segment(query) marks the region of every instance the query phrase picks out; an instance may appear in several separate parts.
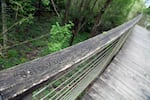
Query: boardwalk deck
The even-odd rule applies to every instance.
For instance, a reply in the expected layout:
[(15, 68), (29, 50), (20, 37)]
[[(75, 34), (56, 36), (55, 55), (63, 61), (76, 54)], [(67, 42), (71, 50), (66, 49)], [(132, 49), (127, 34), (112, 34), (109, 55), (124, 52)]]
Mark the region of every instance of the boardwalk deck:
[(87, 90), (85, 95), (84, 95), (82, 100), (150, 100), (150, 32), (140, 26), (137, 25), (132, 31), (132, 33), (129, 37), (125, 44), (121, 50), (108, 67), (104, 72), (103, 74), (99, 76), (92, 86)]

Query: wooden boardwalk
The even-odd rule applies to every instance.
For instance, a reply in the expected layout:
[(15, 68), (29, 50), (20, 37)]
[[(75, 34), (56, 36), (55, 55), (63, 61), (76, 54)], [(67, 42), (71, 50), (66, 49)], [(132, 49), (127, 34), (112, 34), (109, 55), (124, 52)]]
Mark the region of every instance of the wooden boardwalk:
[(140, 26), (137, 25), (132, 31), (132, 33), (129, 37), (125, 44), (121, 50), (108, 67), (104, 72), (103, 74), (99, 76), (92, 86), (87, 90), (82, 100), (150, 100), (150, 32)]

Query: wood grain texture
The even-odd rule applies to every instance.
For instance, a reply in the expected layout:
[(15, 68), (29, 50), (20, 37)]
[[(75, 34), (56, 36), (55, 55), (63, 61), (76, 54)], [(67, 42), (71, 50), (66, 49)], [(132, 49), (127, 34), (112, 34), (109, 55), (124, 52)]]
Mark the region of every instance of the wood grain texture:
[[(108, 67), (104, 72), (96, 81), (90, 88), (86, 93), (83, 98), (83, 100), (89, 96), (90, 96), (91, 99), (90, 100), (150, 100), (150, 32), (140, 26), (136, 25), (132, 32), (131, 36), (130, 36), (125, 44), (119, 53), (114, 59)], [(97, 99), (100, 97), (99, 96), (104, 97), (100, 99)]]
[(23, 97), (23, 95), (27, 95), (27, 94), (32, 92), (47, 82), (51, 82), (52, 81), (58, 77), (63, 74), (67, 71), (73, 69), (74, 65), (79, 63), (84, 60), (101, 51), (103, 47), (104, 47), (112, 42), (118, 38), (123, 34), (133, 27), (137, 22), (141, 19), (142, 15), (140, 15), (138, 16), (132, 20), (120, 26), (109, 31), (108, 30), (108, 34), (100, 35), (83, 42), (80, 43), (76, 45), (65, 49), (56, 53), (48, 55), (44, 57), (40, 58), (34, 60), (17, 66), (0, 72), (0, 95), (1, 95), (3, 99), (13, 99), (17, 97)]

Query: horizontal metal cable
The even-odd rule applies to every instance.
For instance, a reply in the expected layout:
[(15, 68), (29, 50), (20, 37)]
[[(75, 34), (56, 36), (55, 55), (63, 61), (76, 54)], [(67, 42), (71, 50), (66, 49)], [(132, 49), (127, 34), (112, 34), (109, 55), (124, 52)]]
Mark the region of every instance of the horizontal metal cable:
[[(95, 64), (92, 62), (96, 60), (97, 61), (100, 59), (102, 59), (102, 57), (99, 58), (99, 56), (102, 56), (102, 54), (105, 55), (107, 50), (109, 51), (109, 49), (115, 45), (118, 41), (117, 39), (116, 41), (115, 41), (108, 46), (103, 50), (101, 51), (99, 55), (98, 55), (93, 59), (91, 59), (93, 60), (89, 62), (82, 68), (71, 77), (63, 82), (62, 84), (53, 90), (42, 98), (41, 100), (45, 99), (47, 97), (54, 92), (56, 92), (56, 90), (63, 86), (63, 85), (75, 76), (77, 75), (75, 74), (77, 74), (81, 71), (92, 63), (93, 63), (90, 67)], [(36, 96), (38, 96), (38, 94), (39, 94), (45, 90), (53, 84), (60, 79), (60, 78), (57, 80), (56, 80), (50, 84), (46, 86), (32, 96), (34, 97), (32, 98), (37, 99)], [(70, 73), (70, 72), (66, 74), (61, 77), (62, 78), (66, 76), (66, 75)], [(95, 59), (100, 58), (98, 60)], [(61, 90), (63, 90), (62, 88)], [(61, 92), (60, 90), (59, 92)]]
[[(83, 71), (82, 73), (79, 73), (79, 75), (73, 80), (66, 87), (64, 87), (61, 91), (59, 91), (59, 93), (64, 90), (63, 89), (67, 88), (69, 86), (70, 87), (74, 86), (75, 84), (78, 83), (79, 80), (83, 78), (83, 76), (84, 76), (89, 73), (92, 69), (94, 69), (95, 66), (101, 61), (104, 60), (104, 58), (106, 55), (109, 55), (109, 53), (108, 53), (109, 51), (106, 52), (105, 53), (104, 55), (97, 59), (95, 62), (95, 63), (92, 63), (93, 64), (88, 67), (87, 69)], [(67, 90), (66, 89), (65, 92), (60, 94), (59, 96), (56, 98), (55, 99), (57, 99), (62, 96), (64, 93), (67, 92), (67, 90), (69, 90), (69, 88)], [(54, 95), (53, 97), (50, 98), (53, 99), (54, 96), (57, 96), (58, 95), (58, 93)], [(79, 80), (77, 82), (74, 81), (77, 80), (79, 78)], [(100, 61), (99, 60), (100, 60)], [(98, 61), (99, 61), (99, 62)], [(75, 82), (75, 83), (74, 82)]]
[[(47, 88), (51, 86), (50, 85), (54, 84), (54, 83), (64, 77), (70, 73), (69, 71), (68, 73), (67, 73), (59, 78), (59, 79), (56, 80), (51, 83), (43, 88), (35, 94), (32, 96), (34, 97), (42, 92)], [(89, 64), (96, 59), (96, 58), (92, 60), (92, 61), (87, 64), (88, 65)], [(81, 69), (81, 70), (85, 68), (86, 66)], [(65, 82), (66, 82), (66, 81), (65, 80)], [(62, 82), (62, 84), (63, 84), (63, 83)]]
[[(96, 66), (101, 62), (94, 63), (96, 64), (91, 67), (90, 68), (85, 70), (85, 73), (81, 73), (79, 76), (78, 75), (77, 78), (71, 81), (71, 83), (66, 86), (67, 89), (65, 91), (63, 91), (64, 92), (58, 95), (57, 98), (53, 98), (48, 100), (53, 100), (53, 99), (58, 100), (60, 97), (62, 98), (67, 95), (72, 90), (72, 88), (74, 88), (85, 77), (86, 77), (86, 76), (89, 72), (91, 72), (92, 70), (95, 69)], [(101, 59), (102, 62), (105, 59), (106, 56), (104, 58)], [(107, 54), (107, 57), (109, 54)], [(67, 87), (68, 86), (68, 88)], [(77, 80), (76, 79), (77, 79)], [(76, 80), (76, 81), (75, 81)]]
[[(83, 73), (81, 75), (77, 77), (78, 80), (76, 82), (72, 81), (72, 84), (70, 83), (69, 88), (64, 92), (64, 96), (62, 92), (57, 98), (55, 98), (55, 100), (59, 99), (61, 97), (61, 99), (64, 98), (67, 94), (70, 93), (71, 90), (72, 90), (73, 88), (75, 88), (76, 85), (88, 75), (88, 73), (90, 73), (93, 69), (95, 69), (95, 67), (97, 67), (99, 64), (102, 63), (109, 55), (112, 52), (108, 51), (105, 55), (102, 56), (102, 57), (100, 57), (94, 65), (85, 71), (85, 73)], [(79, 78), (79, 79), (78, 79)], [(73, 82), (74, 82), (74, 83)]]
[[(69, 94), (71, 92), (71, 90), (73, 90), (75, 88), (75, 86), (72, 87), (72, 89), (69, 89), (69, 91), (68, 91)], [(65, 96), (61, 97), (61, 100), (66, 96), (67, 96), (67, 94), (65, 94)], [(120, 46), (118, 46), (114, 48), (120, 48)], [(125, 36), (123, 35), (121, 38), (123, 38)], [(120, 43), (117, 44), (117, 45), (120, 45)], [(113, 57), (109, 58), (110, 59)], [(107, 62), (105, 61), (107, 63), (109, 60)], [(80, 83), (78, 83), (79, 85)], [(65, 98), (64, 100), (66, 100)], [(121, 43), (122, 44), (122, 42)], [(126, 35), (125, 35), (126, 36)], [(121, 39), (122, 40), (122, 39)], [(120, 41), (120, 40), (119, 40)], [(113, 51), (112, 51), (113, 52)], [(113, 55), (113, 54), (112, 54)], [(109, 56), (109, 55), (108, 55)], [(77, 86), (77, 85), (76, 85)], [(67, 97), (68, 98), (68, 97)]]
[[(51, 85), (55, 83), (57, 81), (69, 74), (71, 72), (67, 72), (67, 73), (61, 76), (57, 79), (56, 80), (51, 82), (51, 83), (47, 85), (43, 88), (39, 90), (39, 91), (34, 94), (33, 93), (33, 97), (41, 93), (42, 92)], [(113, 45), (114, 42), (115, 45), (116, 41), (114, 41), (113, 43), (107, 46), (107, 47), (102, 50), (102, 53), (101, 51), (99, 55), (105, 52), (105, 50), (107, 50), (109, 46)], [(93, 58), (91, 62), (87, 62), (90, 63), (96, 59), (95, 57), (94, 60)]]

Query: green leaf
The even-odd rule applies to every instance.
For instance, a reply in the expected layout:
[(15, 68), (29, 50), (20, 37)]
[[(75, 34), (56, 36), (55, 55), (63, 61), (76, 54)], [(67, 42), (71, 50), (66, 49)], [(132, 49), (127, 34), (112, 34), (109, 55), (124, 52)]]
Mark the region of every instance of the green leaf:
[(55, 25), (52, 25), (52, 29), (50, 31), (51, 36), (51, 40), (49, 44), (48, 45), (50, 52), (54, 52), (62, 49), (68, 46), (69, 46), (69, 41), (67, 40), (70, 40), (71, 35), (72, 37), (72, 33), (71, 29), (73, 25), (73, 24), (70, 20), (69, 24), (67, 24), (63, 26), (61, 26), (57, 21)]
[(42, 3), (47, 6), (48, 5), (50, 4), (50, 0), (42, 0)]

